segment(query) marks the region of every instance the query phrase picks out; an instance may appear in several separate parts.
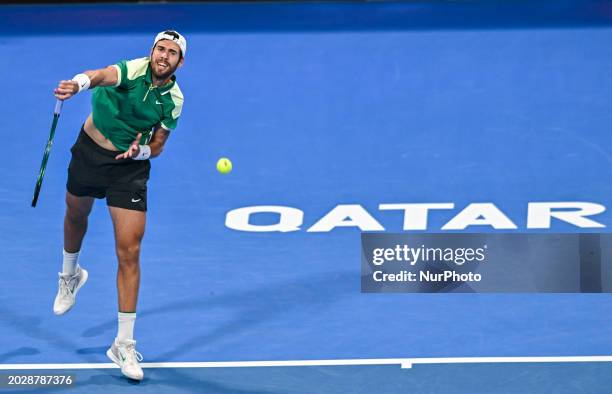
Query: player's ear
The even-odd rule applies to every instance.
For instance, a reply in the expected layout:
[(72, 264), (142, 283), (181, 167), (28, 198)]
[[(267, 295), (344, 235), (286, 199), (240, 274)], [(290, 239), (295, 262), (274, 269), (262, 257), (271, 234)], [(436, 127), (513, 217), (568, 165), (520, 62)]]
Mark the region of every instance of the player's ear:
[(178, 63), (178, 67), (182, 67), (184, 62), (184, 57), (181, 56), (181, 57)]

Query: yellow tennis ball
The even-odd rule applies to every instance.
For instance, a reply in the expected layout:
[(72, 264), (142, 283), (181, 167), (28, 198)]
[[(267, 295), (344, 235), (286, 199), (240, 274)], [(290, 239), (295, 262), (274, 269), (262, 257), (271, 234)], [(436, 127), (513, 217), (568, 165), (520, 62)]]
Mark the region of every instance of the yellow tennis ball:
[(216, 165), (217, 171), (222, 174), (226, 174), (230, 172), (232, 169), (232, 165), (231, 161), (227, 158), (225, 157), (221, 157), (218, 161)]

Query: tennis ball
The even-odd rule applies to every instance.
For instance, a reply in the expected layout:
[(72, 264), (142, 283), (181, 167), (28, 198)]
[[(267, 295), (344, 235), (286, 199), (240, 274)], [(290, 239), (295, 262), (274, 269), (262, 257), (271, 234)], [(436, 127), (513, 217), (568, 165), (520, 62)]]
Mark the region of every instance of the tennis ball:
[(216, 167), (218, 172), (222, 174), (226, 174), (230, 172), (232, 169), (232, 165), (231, 161), (227, 158), (225, 157), (221, 157), (217, 162)]

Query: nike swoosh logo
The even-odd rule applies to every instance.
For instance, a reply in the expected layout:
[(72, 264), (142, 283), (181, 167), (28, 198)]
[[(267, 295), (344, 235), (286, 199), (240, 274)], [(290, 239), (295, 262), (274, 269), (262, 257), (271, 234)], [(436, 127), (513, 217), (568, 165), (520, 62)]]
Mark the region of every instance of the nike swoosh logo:
[(134, 203), (141, 201), (141, 198), (137, 199), (133, 199), (133, 197), (131, 201)]
[(156, 100), (156, 104), (161, 105), (162, 105), (162, 103)]

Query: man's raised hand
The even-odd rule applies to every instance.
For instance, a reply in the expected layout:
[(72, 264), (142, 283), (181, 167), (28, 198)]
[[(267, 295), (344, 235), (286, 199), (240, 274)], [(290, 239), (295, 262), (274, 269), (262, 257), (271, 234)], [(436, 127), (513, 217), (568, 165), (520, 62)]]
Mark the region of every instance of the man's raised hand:
[(131, 158), (137, 156), (140, 152), (140, 148), (139, 144), (142, 134), (143, 133), (138, 133), (137, 137), (134, 140), (131, 144), (127, 151), (116, 156), (116, 159), (122, 159), (120, 158), (126, 159)]

